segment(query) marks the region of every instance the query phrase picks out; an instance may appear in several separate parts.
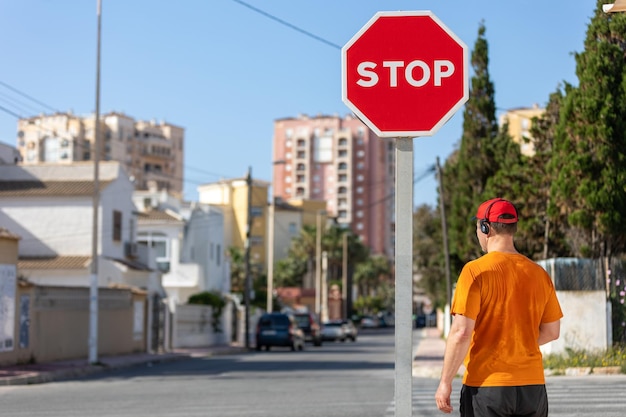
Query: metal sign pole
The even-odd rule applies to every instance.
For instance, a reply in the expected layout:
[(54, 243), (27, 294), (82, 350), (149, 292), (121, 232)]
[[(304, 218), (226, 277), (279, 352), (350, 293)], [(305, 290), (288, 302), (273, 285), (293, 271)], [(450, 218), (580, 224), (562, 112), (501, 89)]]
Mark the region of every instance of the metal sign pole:
[(395, 262), (395, 393), (395, 417), (410, 417), (412, 413), (412, 328), (412, 289), (413, 239), (412, 235), (413, 227), (413, 138), (396, 138), (395, 217), (396, 221)]

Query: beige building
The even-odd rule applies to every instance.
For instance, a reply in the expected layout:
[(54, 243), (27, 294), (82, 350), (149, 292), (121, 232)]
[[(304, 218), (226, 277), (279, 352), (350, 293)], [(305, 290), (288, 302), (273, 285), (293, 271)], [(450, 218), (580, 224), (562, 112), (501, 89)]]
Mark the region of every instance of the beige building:
[(503, 126), (505, 122), (508, 122), (508, 132), (515, 142), (520, 145), (521, 153), (527, 156), (531, 156), (535, 154), (534, 139), (530, 132), (533, 118), (542, 116), (545, 112), (545, 109), (541, 108), (536, 104), (529, 108), (517, 108), (508, 110), (508, 111), (500, 116), (499, 125)]
[[(184, 129), (164, 122), (146, 121), (138, 121), (124, 114), (114, 112), (101, 115), (100, 161), (112, 160), (120, 162), (133, 181), (137, 190), (148, 190), (148, 181), (155, 181), (160, 189), (165, 189), (174, 195), (183, 196)], [(34, 165), (43, 163), (68, 164), (78, 161), (92, 161), (95, 144), (95, 125), (93, 116), (81, 117), (68, 112), (37, 116), (18, 120), (17, 148), (20, 153), (23, 165)]]
[(351, 229), (375, 253), (393, 256), (395, 231), (394, 214), (395, 156), (393, 139), (380, 139), (358, 119), (351, 115), (344, 117), (323, 115), (314, 117), (302, 115), (295, 118), (277, 119), (274, 124), (273, 157), (273, 195), (290, 202), (296, 199), (326, 201), (325, 209), (329, 216), (335, 218), (339, 224)]

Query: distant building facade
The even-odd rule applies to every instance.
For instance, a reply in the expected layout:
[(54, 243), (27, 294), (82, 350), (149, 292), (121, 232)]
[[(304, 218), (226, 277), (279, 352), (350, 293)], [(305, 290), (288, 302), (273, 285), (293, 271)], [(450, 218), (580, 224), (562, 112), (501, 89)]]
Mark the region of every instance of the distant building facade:
[(273, 155), (273, 178), (272, 182), (273, 196), (286, 200), (301, 199), (326, 201), (326, 210), (329, 216), (335, 217), (338, 224), (350, 229), (375, 253), (393, 257), (395, 234), (394, 214), (395, 210), (395, 156), (393, 140), (379, 138), (357, 118), (351, 115), (344, 117), (323, 115), (314, 117), (303, 115), (295, 118), (277, 119), (274, 124)]
[[(183, 196), (184, 129), (168, 123), (151, 121), (138, 121), (124, 114), (112, 112), (101, 115), (100, 160), (105, 161), (112, 160), (120, 162), (132, 180), (137, 190), (147, 190), (149, 181), (155, 181), (160, 189), (164, 189), (174, 195)], [(68, 112), (37, 116), (18, 120), (17, 146), (23, 165), (50, 164), (72, 164), (73, 162), (94, 160), (95, 128), (94, 116), (81, 117)]]
[(198, 186), (199, 203), (222, 208), (224, 229), (224, 248), (226, 252), (230, 246), (245, 250), (248, 228), (248, 218), (251, 217), (250, 238), (250, 259), (252, 264), (256, 264), (262, 271), (266, 270), (266, 263), (268, 204), (268, 194), (269, 182), (252, 178), (249, 186), (246, 177), (209, 183)]
[(540, 117), (545, 113), (545, 109), (535, 104), (530, 108), (522, 107), (508, 110), (500, 116), (499, 124), (502, 126), (508, 122), (508, 132), (514, 142), (518, 143), (522, 154), (528, 156), (533, 156), (535, 152), (534, 139), (530, 131), (533, 123), (532, 122), (533, 118)]

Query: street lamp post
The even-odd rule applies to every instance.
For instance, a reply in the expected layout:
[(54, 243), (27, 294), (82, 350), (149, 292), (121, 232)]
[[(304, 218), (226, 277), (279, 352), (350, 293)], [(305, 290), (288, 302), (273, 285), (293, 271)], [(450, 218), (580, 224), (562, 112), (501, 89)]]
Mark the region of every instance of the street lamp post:
[(269, 207), (268, 246), (267, 284), (267, 295), (266, 308), (267, 312), (273, 312), (273, 274), (274, 264), (275, 224), (275, 200), (273, 197)]
[(342, 234), (342, 318), (347, 321), (348, 317), (348, 308), (347, 303), (348, 285), (348, 281), (347, 277), (348, 273), (348, 233), (347, 231)]
[(100, 104), (100, 49), (101, 41), (101, 0), (97, 0), (97, 57), (96, 80), (96, 96), (94, 122), (94, 131), (95, 135), (93, 149), (92, 149), (94, 164), (93, 201), (92, 238), (92, 249), (90, 275), (89, 329), (88, 345), (89, 349), (88, 356), (89, 363), (93, 364), (98, 362), (98, 239), (98, 220), (99, 198), (99, 156), (100, 128), (99, 124)]

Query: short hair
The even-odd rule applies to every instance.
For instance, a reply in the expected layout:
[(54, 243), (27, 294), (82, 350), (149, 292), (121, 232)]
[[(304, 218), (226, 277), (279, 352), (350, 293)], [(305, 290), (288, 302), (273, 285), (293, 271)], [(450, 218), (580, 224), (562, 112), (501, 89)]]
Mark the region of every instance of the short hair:
[(517, 231), (517, 223), (507, 223), (493, 222), (489, 224), (496, 234), (510, 235), (514, 235)]

